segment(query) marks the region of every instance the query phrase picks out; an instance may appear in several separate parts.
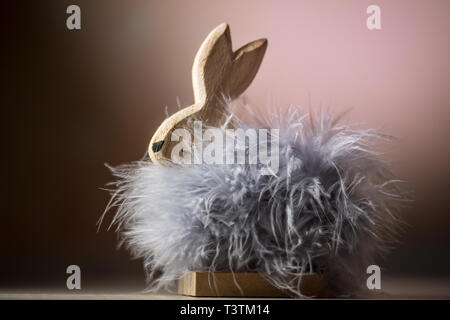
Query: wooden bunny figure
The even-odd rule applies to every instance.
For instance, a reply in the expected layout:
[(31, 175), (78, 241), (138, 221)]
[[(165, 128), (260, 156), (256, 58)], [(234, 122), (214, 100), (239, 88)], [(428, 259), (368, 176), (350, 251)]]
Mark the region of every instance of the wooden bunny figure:
[(250, 84), (255, 76), (262, 61), (267, 45), (267, 39), (261, 39), (248, 43), (233, 53), (230, 32), (228, 25), (224, 23), (214, 29), (205, 39), (195, 57), (192, 70), (192, 79), (195, 103), (179, 111), (164, 121), (159, 127), (151, 140), (149, 148), (149, 155), (153, 163), (162, 164), (162, 160), (171, 159), (172, 148), (178, 143), (171, 140), (171, 134), (176, 129), (190, 125), (188, 120), (194, 118), (209, 126), (218, 126), (222, 120), (226, 106), (223, 101), (223, 97), (234, 99), (241, 95)]

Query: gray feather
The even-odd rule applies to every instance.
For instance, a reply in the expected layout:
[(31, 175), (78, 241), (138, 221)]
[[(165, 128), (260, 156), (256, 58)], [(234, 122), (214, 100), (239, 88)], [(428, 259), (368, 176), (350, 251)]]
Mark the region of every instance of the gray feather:
[(374, 142), (384, 136), (372, 130), (356, 130), (348, 125), (338, 125), (327, 112), (316, 116), (301, 114), (298, 109), (292, 108), (282, 114), (270, 114), (262, 120), (254, 117), (248, 122), (231, 115), (235, 125), (242, 128), (279, 128), (280, 150), (279, 171), (274, 175), (262, 175), (263, 165), (227, 165), (157, 166), (145, 160), (111, 169), (117, 180), (113, 185), (111, 201), (106, 211), (117, 206), (117, 211), (113, 221), (127, 246), (136, 257), (143, 258), (150, 281), (150, 291), (173, 287), (175, 281), (190, 271), (261, 272), (277, 286), (300, 296), (298, 282), (286, 280), (310, 272), (322, 272), (326, 278), (328, 295), (354, 294), (364, 283), (365, 272), (378, 253), (386, 252), (395, 237), (398, 224), (397, 205), (401, 199), (398, 184), (387, 166), (374, 150)]

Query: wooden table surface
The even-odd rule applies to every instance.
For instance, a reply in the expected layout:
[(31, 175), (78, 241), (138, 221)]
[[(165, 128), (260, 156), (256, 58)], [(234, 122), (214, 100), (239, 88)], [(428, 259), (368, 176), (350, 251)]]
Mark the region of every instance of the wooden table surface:
[[(164, 293), (157, 294), (151, 293), (144, 293), (137, 291), (131, 291), (127, 288), (123, 289), (121, 285), (116, 287), (92, 289), (88, 290), (66, 291), (46, 289), (45, 290), (31, 289), (0, 289), (0, 299), (69, 299), (110, 300), (108, 299), (121, 300), (140, 300), (163, 299), (183, 299), (187, 300), (196, 299), (203, 299)], [(369, 296), (363, 298), (376, 299), (450, 299), (450, 279), (441, 278), (407, 278), (394, 277), (382, 279), (382, 289), (371, 292)], [(225, 298), (215, 298), (218, 299), (227, 299)]]

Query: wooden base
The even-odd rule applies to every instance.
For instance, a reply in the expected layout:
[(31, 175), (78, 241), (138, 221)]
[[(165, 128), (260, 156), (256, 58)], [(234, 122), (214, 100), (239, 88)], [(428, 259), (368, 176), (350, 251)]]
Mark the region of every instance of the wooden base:
[[(262, 276), (257, 273), (234, 273), (217, 272), (213, 273), (203, 272), (192, 272), (179, 280), (178, 291), (179, 294), (198, 297), (287, 297), (292, 296), (288, 293), (275, 287)], [(323, 276), (316, 274), (309, 274), (302, 276), (300, 288), (302, 295), (310, 297), (320, 297), (323, 293)], [(235, 285), (238, 284), (241, 290)]]

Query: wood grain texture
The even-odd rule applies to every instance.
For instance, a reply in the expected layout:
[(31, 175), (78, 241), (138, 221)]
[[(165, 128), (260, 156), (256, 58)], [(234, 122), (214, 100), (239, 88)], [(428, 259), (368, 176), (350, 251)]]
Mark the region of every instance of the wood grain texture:
[(191, 126), (191, 119), (201, 120), (205, 126), (217, 126), (222, 122), (226, 106), (224, 98), (229, 99), (234, 99), (241, 95), (251, 83), (257, 72), (264, 56), (268, 44), (265, 38), (248, 43), (233, 53), (230, 32), (228, 25), (224, 23), (215, 28), (205, 39), (197, 53), (192, 67), (192, 80), (194, 95), (194, 104), (181, 110), (165, 120), (160, 126), (150, 141), (149, 155), (154, 164), (163, 164), (161, 160), (171, 158), (172, 149), (179, 142), (171, 140), (171, 135), (174, 129)]
[[(56, 300), (60, 299), (67, 300), (131, 300), (155, 300), (159, 299), (178, 300), (226, 300), (231, 298), (221, 297), (195, 297), (184, 295), (175, 295), (164, 292), (154, 293), (147, 293), (143, 292), (139, 289), (129, 287), (129, 282), (118, 281), (115, 279), (94, 285), (92, 284), (81, 290), (72, 290), (62, 289), (61, 285), (56, 288), (26, 289), (8, 289), (4, 288), (0, 289), (0, 300), (20, 300), (24, 299), (43, 300), (47, 299)], [(358, 299), (443, 299), (450, 300), (450, 280), (446, 277), (425, 277), (424, 275), (417, 277), (413, 277), (391, 276), (387, 275), (382, 278), (382, 290), (369, 290), (362, 292)], [(249, 300), (254, 298), (248, 297), (233, 297), (230, 299)], [(259, 299), (270, 299), (268, 298), (260, 297)]]
[[(287, 297), (292, 296), (287, 292), (274, 287), (268, 280), (258, 273), (236, 273), (216, 272), (212, 274), (205, 272), (192, 272), (183, 277), (179, 282), (178, 293), (184, 295), (198, 297)], [(300, 291), (304, 296), (313, 297), (321, 297), (323, 293), (323, 277), (317, 274), (308, 274), (302, 276), (300, 284)]]

